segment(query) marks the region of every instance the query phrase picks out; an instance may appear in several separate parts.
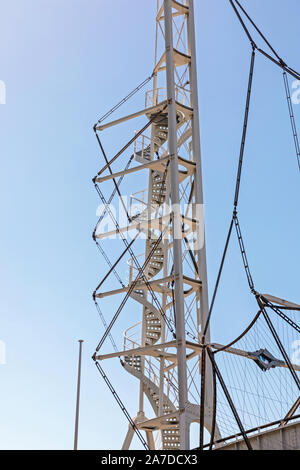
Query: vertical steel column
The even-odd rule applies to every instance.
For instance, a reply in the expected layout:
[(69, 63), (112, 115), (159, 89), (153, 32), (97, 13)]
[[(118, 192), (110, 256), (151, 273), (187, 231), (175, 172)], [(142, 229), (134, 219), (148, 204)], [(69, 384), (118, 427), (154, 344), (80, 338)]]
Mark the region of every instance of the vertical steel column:
[[(200, 138), (200, 125), (199, 114), (198, 95), (197, 72), (196, 52), (195, 33), (194, 10), (194, 0), (189, 0), (188, 31), (188, 39), (191, 58), (190, 67), (191, 103), (191, 107), (193, 108), (192, 129), (192, 136), (193, 156), (196, 163), (195, 188), (195, 195), (196, 207), (203, 206), (204, 202), (203, 194), (202, 173), (202, 164)], [(200, 292), (201, 316), (198, 320), (202, 327), (203, 328), (207, 318), (209, 310), (208, 291), (206, 252), (204, 225), (201, 229), (203, 230), (203, 245), (197, 252), (197, 259), (200, 278), (202, 282), (202, 286)], [(207, 336), (209, 337), (209, 332)]]
[[(192, 138), (193, 158), (196, 163), (195, 184), (195, 192), (196, 212), (198, 216), (203, 210), (203, 220), (199, 220), (203, 225), (198, 227), (198, 237), (203, 237), (203, 245), (196, 248), (196, 253), (199, 276), (202, 283), (199, 294), (200, 304), (200, 312), (198, 311), (197, 325), (202, 334), (206, 324), (209, 313), (208, 283), (207, 274), (206, 248), (205, 235), (204, 212), (203, 182), (202, 181), (202, 159), (201, 150), (200, 127), (198, 92), (197, 69), (196, 50), (195, 29), (194, 0), (189, 0), (188, 29), (188, 41), (189, 53), (191, 57), (190, 68), (191, 106), (193, 108), (192, 127)], [(208, 408), (207, 423), (211, 420), (209, 417), (213, 407), (213, 372), (212, 365), (206, 357), (206, 374), (204, 387), (205, 391), (205, 407)], [(207, 331), (204, 336), (204, 343), (210, 342), (210, 329), (208, 325)]]
[(174, 70), (173, 31), (173, 27), (172, 4), (171, 0), (164, 0), (166, 63), (167, 94), (168, 104), (168, 147), (171, 160), (170, 164), (171, 182), (171, 196), (173, 219), (173, 242), (174, 264), (175, 294), (176, 337), (177, 343), (178, 376), (179, 392), (179, 414), (180, 446), (181, 450), (185, 450), (189, 449), (189, 426), (186, 409), (187, 401), (186, 347), (185, 332), (185, 322), (183, 288), (182, 259), (182, 239), (180, 210), (178, 166), (177, 143), (177, 123), (175, 93)]

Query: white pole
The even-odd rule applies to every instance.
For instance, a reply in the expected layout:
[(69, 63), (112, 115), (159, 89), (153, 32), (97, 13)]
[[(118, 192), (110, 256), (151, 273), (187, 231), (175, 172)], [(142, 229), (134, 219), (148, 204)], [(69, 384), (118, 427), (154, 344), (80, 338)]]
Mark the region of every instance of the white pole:
[(79, 409), (80, 395), (81, 375), (81, 366), (82, 350), (82, 346), (83, 340), (79, 340), (79, 351), (78, 372), (77, 389), (76, 410), (75, 422), (74, 443), (74, 450), (77, 450), (78, 446), (78, 436), (79, 416)]

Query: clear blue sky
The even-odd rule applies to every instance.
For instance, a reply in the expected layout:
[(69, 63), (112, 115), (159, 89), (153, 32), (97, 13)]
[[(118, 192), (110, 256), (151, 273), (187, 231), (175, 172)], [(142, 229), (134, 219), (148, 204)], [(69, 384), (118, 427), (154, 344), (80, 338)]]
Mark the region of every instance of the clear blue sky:
[[(98, 199), (90, 180), (99, 168), (98, 151), (92, 128), (97, 118), (152, 72), (154, 57), (155, 1), (147, 0), (71, 0), (13, 0), (2, 4), (0, 20), (0, 79), (5, 81), (7, 89), (7, 105), (0, 105), (1, 185), (1, 254), (0, 339), (6, 342), (8, 364), (0, 366), (0, 449), (72, 449), (73, 436), (78, 338), (85, 338), (84, 349), (80, 434), (80, 449), (119, 448), (127, 426), (126, 421), (101, 380), (90, 358), (102, 331), (90, 294), (106, 270), (91, 239)], [(251, 265), (258, 290), (299, 302), (299, 179), (280, 70), (258, 57), (240, 204), (240, 218)], [(249, 65), (249, 46), (227, 0), (196, 0), (196, 21), (204, 180), (209, 282), (212, 289), (230, 217)], [(296, 0), (243, 0), (245, 5), (289, 65), (300, 71), (299, 38), (300, 3)], [(232, 247), (212, 325), (214, 338), (219, 341), (230, 339), (246, 325), (255, 313), (253, 302), (249, 297), (238, 251)], [(137, 383), (121, 370), (117, 361), (109, 364), (112, 382), (119, 381), (121, 393), (132, 415), (136, 413)], [(300, 128), (300, 104), (294, 111)], [(107, 136), (105, 146), (115, 145)]]

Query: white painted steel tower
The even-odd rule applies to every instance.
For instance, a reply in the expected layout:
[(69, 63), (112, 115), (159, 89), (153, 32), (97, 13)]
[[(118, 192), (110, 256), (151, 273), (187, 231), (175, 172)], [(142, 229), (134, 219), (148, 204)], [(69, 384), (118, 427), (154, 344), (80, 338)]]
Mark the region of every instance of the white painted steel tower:
[[(201, 364), (201, 348), (198, 343), (202, 341), (202, 330), (208, 315), (208, 293), (203, 211), (203, 198), (197, 80), (194, 16), (194, 1), (190, 0), (180, 3), (174, 0), (158, 0), (157, 5), (156, 28), (155, 65), (153, 77), (153, 89), (146, 93), (146, 105), (144, 109), (122, 119), (96, 127), (98, 132), (144, 114), (151, 124), (145, 132), (137, 136), (134, 142), (134, 160), (140, 164), (115, 175), (112, 170), (108, 176), (99, 176), (95, 182), (100, 183), (121, 176), (125, 177), (129, 173), (147, 171), (149, 175), (149, 187), (143, 191), (144, 210), (133, 217), (129, 216), (129, 225), (126, 230), (137, 230), (146, 236), (143, 273), (129, 295), (143, 306), (141, 324), (130, 326), (125, 333), (123, 367), (140, 381), (140, 400), (135, 421), (139, 429), (147, 432), (149, 447), (154, 448), (153, 431), (161, 431), (161, 449), (189, 449), (190, 443), (189, 430), (191, 422), (200, 422), (200, 399), (199, 395)], [(206, 362), (205, 425), (209, 431), (211, 424), (211, 365)], [(122, 289), (124, 293), (128, 292), (140, 270), (133, 257), (130, 261), (129, 284)], [(144, 397), (149, 399), (156, 417), (147, 420), (144, 413)], [(134, 431), (130, 424), (123, 448), (129, 448)], [(120, 293), (120, 290), (105, 292), (95, 292), (96, 298)], [(121, 354), (97, 355), (98, 360)], [(109, 234), (97, 232), (96, 239), (104, 238)], [(116, 233), (121, 231), (126, 228), (118, 227)], [(205, 340), (210, 340), (208, 331)]]
[[(129, 422), (122, 449), (129, 449), (135, 432), (146, 449), (185, 450), (190, 449), (190, 428), (194, 422), (199, 430), (200, 450), (207, 448), (297, 448), (300, 434), (300, 415), (296, 415), (300, 402), (300, 366), (293, 361), (293, 343), (299, 340), (300, 328), (297, 317), (300, 305), (257, 291), (251, 273), (238, 217), (239, 194), (256, 52), (260, 52), (283, 70), (295, 143), (299, 147), (288, 89), (287, 74), (300, 78), (300, 74), (289, 68), (273, 49), (274, 58), (256, 45), (237, 10), (238, 5), (248, 18), (238, 1), (230, 1), (250, 41), (251, 62), (232, 218), (209, 312), (203, 200), (194, 15), (194, 0), (157, 0), (155, 55), (154, 73), (100, 120), (94, 129), (105, 163), (93, 181), (105, 209), (92, 235), (110, 268), (94, 292), (94, 300), (105, 327), (105, 332), (97, 347), (93, 358), (99, 371)], [(210, 341), (209, 321), (230, 239), (235, 229), (251, 296), (255, 297), (259, 310), (244, 332), (225, 346)], [(122, 368), (135, 379), (140, 390), (135, 419), (131, 417), (100, 364), (114, 358), (120, 358)], [(128, 142), (111, 159), (105, 154), (101, 135), (108, 129), (117, 128), (126, 122), (131, 128)], [(145, 104), (133, 113), (104, 124), (104, 120), (153, 78), (153, 88), (146, 92)], [(126, 248), (113, 264), (103, 250), (102, 241), (117, 235)], [(98, 302), (121, 298), (118, 309), (109, 311), (111, 320), (107, 325)], [(110, 205), (117, 196), (126, 216), (124, 221), (118, 220)], [(125, 327), (122, 349), (117, 347), (114, 336), (121, 336), (120, 327), (116, 324), (121, 318)], [(105, 283), (113, 274), (121, 286), (105, 291)], [(124, 258), (128, 256), (129, 278), (124, 282), (117, 269), (124, 271)], [(101, 224), (106, 213), (114, 224), (106, 231)], [(113, 192), (107, 201), (101, 188), (110, 184)], [(121, 188), (126, 191), (131, 190), (129, 208), (122, 197)], [(107, 338), (111, 341), (114, 351), (102, 350)], [(143, 127), (136, 132), (135, 121), (143, 122)], [(264, 41), (271, 47), (265, 37), (250, 19)], [(127, 155), (129, 162), (124, 164), (123, 157)], [(127, 309), (127, 302), (135, 307)]]

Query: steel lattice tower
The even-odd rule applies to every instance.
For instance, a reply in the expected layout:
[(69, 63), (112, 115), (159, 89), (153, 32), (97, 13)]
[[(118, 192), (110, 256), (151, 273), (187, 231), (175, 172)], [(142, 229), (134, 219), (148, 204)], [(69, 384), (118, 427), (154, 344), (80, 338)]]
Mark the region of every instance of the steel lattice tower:
[[(208, 294), (203, 212), (203, 201), (196, 59), (194, 15), (194, 0), (182, 3), (172, 0), (157, 1), (155, 63), (153, 78), (153, 90), (146, 92), (146, 107), (142, 111), (96, 128), (97, 132), (144, 114), (151, 124), (148, 129), (148, 135), (139, 133), (135, 140), (135, 158), (140, 164), (134, 171), (149, 171), (149, 179), (146, 209), (129, 221), (129, 229), (135, 228), (146, 235), (144, 278), (135, 284), (130, 296), (143, 306), (142, 324), (128, 329), (124, 344), (123, 366), (140, 380), (140, 396), (138, 414), (135, 422), (140, 430), (146, 430), (149, 446), (153, 449), (152, 431), (161, 430), (162, 449), (189, 449), (189, 424), (200, 421), (200, 399), (195, 398), (196, 390), (200, 383), (201, 353), (202, 330), (208, 315)], [(205, 425), (209, 431), (211, 424), (211, 365), (206, 361), (206, 406)], [(144, 413), (144, 396), (149, 399), (156, 416), (153, 420), (146, 420)], [(133, 284), (137, 267), (131, 258), (129, 284), (122, 290), (127, 293)], [(98, 183), (128, 174), (132, 169), (114, 174), (109, 167), (112, 174), (96, 178)], [(130, 424), (123, 448), (129, 448), (134, 430)], [(140, 329), (141, 343), (134, 342), (130, 339), (137, 328)], [(161, 306), (161, 312), (149, 294), (149, 287)], [(121, 291), (107, 293), (95, 292), (95, 299)], [(97, 355), (97, 360), (122, 354), (114, 353), (106, 356)], [(97, 234), (96, 239), (106, 238), (107, 234)], [(208, 331), (205, 340), (210, 340)], [(168, 215), (164, 212), (168, 206)]]
[[(282, 420), (274, 421), (272, 397), (251, 392), (251, 382), (246, 414), (251, 423), (253, 415), (261, 423), (261, 417), (254, 413), (258, 401), (270, 401), (271, 421), (262, 427), (269, 430), (274, 447), (277, 439), (274, 427), (278, 422), (283, 429), (281, 445), (285, 449), (287, 438), (294, 442), (294, 429), (299, 431), (299, 422), (289, 425), (290, 421), (299, 418), (295, 415), (300, 403), (300, 381), (296, 373), (300, 371), (300, 366), (292, 363), (286, 350), (269, 316), (267, 309), (276, 314), (284, 324), (299, 334), (300, 327), (295, 320), (284, 312), (300, 311), (300, 305), (256, 291), (251, 273), (237, 213), (256, 50), (283, 69), (288, 104), (297, 152), (299, 147), (286, 73), (296, 77), (300, 75), (286, 65), (237, 1), (230, 1), (251, 43), (251, 61), (232, 217), (211, 304), (209, 309), (208, 296), (201, 157), (194, 14), (194, 0), (157, 0), (154, 73), (97, 122), (94, 129), (105, 163), (93, 181), (105, 208), (94, 231), (93, 237), (110, 268), (94, 292), (94, 299), (106, 330), (96, 349), (93, 358), (99, 371), (129, 422), (129, 428), (123, 444), (123, 450), (129, 449), (135, 432), (146, 449), (185, 450), (190, 449), (190, 429), (192, 422), (199, 425), (200, 449), (227, 445), (226, 440), (244, 438), (233, 445), (253, 449), (255, 433), (261, 426), (251, 428), (244, 417), (240, 419), (241, 406), (235, 392), (241, 388), (233, 387), (238, 374), (230, 376), (230, 393), (220, 367), (226, 355), (246, 359), (249, 374), (257, 385), (258, 379), (269, 388), (269, 378), (274, 380), (274, 375), (257, 376), (263, 371), (281, 370), (273, 385), (275, 390), (281, 387), (281, 380), (290, 381), (291, 396), (282, 404), (285, 409)], [(259, 311), (243, 333), (226, 346), (210, 342), (209, 322), (230, 239), (235, 228), (250, 292), (256, 299)], [(100, 364), (111, 358), (120, 358), (123, 369), (139, 381), (139, 400), (136, 417), (132, 419)], [(107, 129), (131, 122), (137, 118), (146, 120), (146, 124), (138, 132), (133, 129), (130, 140), (109, 160), (103, 148), (101, 133)], [(154, 87), (146, 92), (145, 108), (103, 125), (105, 119), (151, 80)], [(122, 349), (118, 349), (113, 337), (117, 329), (115, 324), (129, 299), (135, 303), (134, 313), (140, 313), (140, 322), (133, 324), (127, 315)], [(119, 235), (126, 248), (112, 265), (101, 245), (101, 239)], [(274, 59), (256, 45), (237, 10), (238, 5), (279, 60)], [(108, 326), (97, 301), (113, 296), (123, 297)], [(127, 218), (125, 224), (118, 221), (109, 206), (115, 196), (119, 197)], [(217, 400), (227, 421), (231, 415), (235, 425), (235, 433), (228, 436), (221, 419), (217, 419)], [(128, 283), (124, 283), (117, 270), (126, 254), (130, 254)], [(128, 209), (121, 196), (120, 185), (133, 175), (125, 190), (133, 188)], [(105, 292), (102, 285), (113, 273), (122, 287)], [(113, 223), (113, 230), (101, 230), (101, 223), (106, 213)], [(101, 190), (102, 184), (112, 184), (113, 191), (108, 201)], [(103, 355), (101, 348), (108, 337), (115, 351)], [(145, 252), (135, 254), (137, 242), (142, 238)], [(259, 448), (270, 445), (267, 432), (259, 443)], [(145, 397), (150, 404), (155, 417), (146, 416), (147, 405)], [(274, 354), (264, 347), (266, 330), (270, 336), (268, 343)], [(204, 427), (210, 435), (210, 444), (204, 445)], [(131, 155), (125, 169), (121, 161), (127, 152)], [(254, 338), (253, 326), (262, 323), (258, 335)], [(220, 391), (227, 404), (216, 398)], [(134, 232), (131, 241), (127, 241), (127, 234)], [(147, 187), (140, 187), (147, 180)]]

